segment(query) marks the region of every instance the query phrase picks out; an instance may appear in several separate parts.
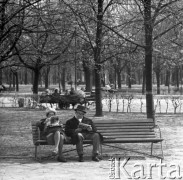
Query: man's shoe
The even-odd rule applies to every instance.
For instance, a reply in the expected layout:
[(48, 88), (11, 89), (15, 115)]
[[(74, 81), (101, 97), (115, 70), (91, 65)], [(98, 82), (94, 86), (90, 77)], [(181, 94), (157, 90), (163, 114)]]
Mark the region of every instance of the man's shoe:
[(57, 152), (59, 151), (55, 150), (53, 152), (52, 150), (52, 155), (55, 156), (59, 153)]
[(59, 162), (67, 162), (67, 160), (63, 157), (58, 157), (57, 160)]
[(79, 161), (80, 162), (84, 162), (84, 160), (83, 155), (80, 155), (79, 158), (78, 162)]
[(93, 156), (92, 159), (92, 161), (99, 162), (100, 160), (97, 156)]

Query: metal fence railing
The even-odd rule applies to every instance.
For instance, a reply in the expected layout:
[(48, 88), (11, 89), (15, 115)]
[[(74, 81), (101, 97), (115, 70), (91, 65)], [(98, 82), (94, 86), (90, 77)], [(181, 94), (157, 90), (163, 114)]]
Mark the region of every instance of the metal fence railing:
[[(115, 112), (128, 112), (126, 113), (134, 112), (138, 112), (142, 113), (146, 112), (146, 99), (145, 95), (137, 95), (131, 94), (117, 93), (119, 94), (113, 93), (105, 93), (102, 98), (103, 109), (104, 111)], [(22, 93), (1, 93), (0, 96), (0, 107), (16, 107), (35, 108), (44, 109), (51, 105), (48, 103), (40, 103), (40, 94)], [(183, 95), (154, 95), (154, 109), (155, 113), (181, 113), (183, 112), (182, 107), (183, 109)], [(89, 108), (92, 110), (95, 110), (95, 103), (88, 107)]]

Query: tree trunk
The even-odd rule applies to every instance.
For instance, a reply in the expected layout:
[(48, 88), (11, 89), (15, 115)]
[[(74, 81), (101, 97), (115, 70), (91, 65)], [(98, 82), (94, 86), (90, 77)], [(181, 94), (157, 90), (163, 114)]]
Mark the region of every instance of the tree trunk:
[(50, 66), (47, 66), (45, 72), (45, 88), (47, 89), (49, 86), (49, 78)]
[(116, 70), (117, 79), (118, 89), (121, 89), (122, 88), (121, 81), (122, 81), (121, 74), (122, 70), (121, 69), (121, 61), (118, 57), (116, 60), (117, 61)]
[(143, 76), (142, 89), (142, 94), (145, 94), (146, 82), (146, 75), (145, 66), (143, 66)]
[(34, 76), (33, 89), (33, 94), (38, 94), (38, 86), (40, 73), (40, 69), (34, 69), (33, 72), (34, 72)]
[(100, 65), (97, 66), (98, 65), (94, 65), (96, 66), (95, 70), (95, 88), (96, 86), (95, 90), (96, 106), (96, 112), (95, 116), (103, 116), (102, 107), (102, 101), (101, 86), (101, 77), (100, 72), (101, 68), (100, 70)]
[(127, 81), (128, 88), (132, 89), (131, 88), (131, 68), (129, 64), (127, 67), (127, 74), (128, 75), (127, 78), (128, 76)]
[(157, 86), (157, 94), (160, 94), (160, 73), (159, 68), (158, 66), (156, 70), (156, 74)]
[(147, 118), (154, 118), (154, 103), (152, 91), (152, 51), (153, 47), (152, 36), (153, 29), (152, 27), (151, 10), (151, 0), (144, 0), (144, 18), (145, 36), (145, 60), (146, 78), (146, 108)]
[(12, 72), (13, 80), (13, 86), (15, 89), (16, 83), (15, 72)]
[(92, 71), (86, 66), (84, 68), (85, 81), (86, 85), (85, 89), (87, 92), (91, 92), (92, 90), (92, 79), (93, 79), (92, 75)]
[(35, 74), (33, 69), (31, 72), (31, 83), (34, 84), (34, 76)]
[(89, 62), (83, 61), (83, 68), (85, 80), (86, 85), (85, 89), (87, 92), (91, 92), (92, 91), (93, 79), (93, 71), (90, 67), (90, 64), (87, 63)]
[(165, 86), (168, 86), (169, 88), (170, 82), (170, 72), (167, 68), (166, 73)]
[(117, 79), (117, 65), (115, 63), (114, 70), (114, 87), (116, 90), (117, 87), (117, 83), (116, 85)]
[(66, 88), (65, 83), (66, 70), (65, 66), (63, 69), (62, 67), (61, 78), (62, 91), (65, 91)]
[(95, 68), (95, 88), (96, 106), (96, 116), (103, 116), (102, 107), (102, 102), (101, 85), (101, 64), (100, 64), (101, 59), (101, 55), (102, 37), (102, 30), (103, 12), (103, 0), (98, 0), (98, 7), (97, 20), (97, 24), (96, 41), (96, 46), (94, 50), (94, 54)]
[(58, 64), (58, 81), (60, 93), (61, 93), (61, 90), (64, 91), (66, 90), (62, 88), (61, 85), (61, 66), (62, 65)]
[(18, 72), (15, 72), (14, 74), (15, 78), (16, 88), (16, 92), (20, 91), (19, 90), (19, 83)]
[(27, 85), (28, 83), (28, 77), (27, 68), (25, 66), (25, 69), (24, 74), (25, 72), (24, 84)]
[(175, 78), (176, 82), (176, 86), (179, 90), (179, 67), (177, 65), (175, 68)]
[(142, 74), (140, 68), (137, 72), (137, 77), (139, 86), (141, 84), (141, 80)]
[(3, 76), (2, 69), (0, 69), (0, 85), (2, 85), (3, 81), (2, 82), (3, 77), (2, 74)]
[(109, 72), (108, 78), (109, 76), (109, 82), (106, 82), (110, 84), (114, 84), (114, 72), (112, 68), (108, 70)]
[(182, 64), (180, 67), (180, 83), (181, 87), (180, 92), (182, 96)]
[(9, 71), (9, 86), (11, 89), (12, 85), (12, 75), (13, 75), (11, 71)]
[(56, 67), (53, 67), (54, 72), (52, 78), (53, 84), (56, 85), (58, 81), (57, 82), (58, 78), (57, 73), (58, 75)]
[(121, 72), (120, 69), (119, 71), (117, 67), (117, 77), (118, 89), (121, 89), (122, 88), (121, 83)]

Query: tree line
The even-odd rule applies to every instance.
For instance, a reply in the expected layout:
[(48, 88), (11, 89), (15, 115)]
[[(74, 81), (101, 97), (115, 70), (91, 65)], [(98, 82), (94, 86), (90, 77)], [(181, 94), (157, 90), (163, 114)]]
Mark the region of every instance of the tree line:
[(91, 0), (87, 1), (81, 0), (23, 0), (2, 0), (0, 10), (1, 21), (0, 30), (0, 49), (1, 53), (0, 60), (0, 82), (2, 85), (3, 77), (2, 72), (11, 72), (18, 83), (18, 74), (24, 70), (25, 76), (28, 71), (31, 75), (33, 86), (33, 93), (38, 93), (38, 86), (43, 80), (47, 88), (50, 70), (56, 69), (59, 86), (65, 89), (65, 83), (70, 73), (74, 68), (83, 71), (85, 76), (86, 90), (90, 91), (94, 81), (96, 96), (96, 116), (102, 116), (101, 89), (106, 70), (108, 70), (111, 78), (117, 88), (122, 88), (121, 83), (122, 74), (125, 70), (128, 78), (128, 86), (131, 87), (132, 79), (142, 79), (143, 90), (146, 95), (147, 107), (147, 117), (153, 117), (153, 100), (152, 89), (153, 79), (152, 72), (156, 74), (157, 90), (159, 92), (160, 82), (164, 72), (166, 85), (169, 86), (170, 82), (170, 77), (177, 87), (182, 80), (182, 55), (183, 51), (182, 46), (182, 15), (183, 2), (180, 0), (130, 0), (123, 1), (115, 0)]

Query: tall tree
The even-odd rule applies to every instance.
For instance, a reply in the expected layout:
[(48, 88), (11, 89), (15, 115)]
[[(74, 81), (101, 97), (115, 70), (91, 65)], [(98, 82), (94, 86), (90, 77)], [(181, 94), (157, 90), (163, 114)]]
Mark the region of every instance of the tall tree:
[[(38, 94), (38, 87), (41, 70), (45, 67), (48, 67), (47, 70), (49, 69), (49, 66), (59, 64), (59, 59), (61, 59), (62, 55), (67, 51), (70, 44), (73, 38), (73, 34), (67, 32), (62, 29), (62, 18), (55, 7), (56, 4), (52, 4), (51, 2), (46, 1), (46, 3), (42, 2), (40, 3), (29, 11), (26, 20), (27, 24), (24, 28), (24, 34), (21, 38), (21, 40), (15, 48), (20, 61), (27, 68), (31, 69), (34, 73), (33, 89), (33, 93)], [(46, 71), (46, 77), (48, 77), (48, 71)], [(46, 83), (46, 88), (48, 85)]]
[[(0, 68), (1, 74), (3, 68), (17, 65), (17, 61), (12, 61), (12, 58), (15, 54), (14, 48), (18, 42), (23, 30), (24, 24), (25, 14), (25, 10), (42, 0), (28, 0), (24, 1), (12, 0), (1, 0), (0, 3), (0, 55)], [(2, 81), (2, 76), (0, 76), (0, 81)]]
[(95, 89), (96, 107), (96, 116), (101, 116), (103, 115), (102, 111), (102, 107), (101, 84), (101, 57), (102, 39), (103, 30), (102, 32), (103, 15), (104, 13), (103, 9), (104, 3), (103, 5), (103, 0), (98, 0), (97, 20), (97, 24), (96, 39), (96, 45), (94, 53), (95, 69)]
[[(103, 25), (109, 29), (114, 33), (120, 38), (124, 40), (133, 44), (137, 49), (141, 49), (144, 53), (144, 58), (146, 78), (146, 102), (147, 106), (146, 109), (148, 118), (153, 118), (154, 106), (153, 106), (152, 83), (152, 68), (153, 42), (161, 39), (171, 30), (180, 26), (182, 22), (181, 21), (181, 14), (183, 7), (182, 1), (178, 0), (167, 1), (159, 0), (158, 1), (152, 0), (130, 0), (132, 1), (127, 1), (119, 3), (117, 8), (114, 10), (118, 12), (118, 14), (113, 13), (117, 20), (110, 26), (104, 22)], [(158, 27), (163, 24), (164, 28), (155, 31)], [(130, 27), (132, 27), (133, 31), (130, 31)], [(172, 19), (176, 19), (176, 21), (172, 21)], [(125, 30), (129, 28), (127, 32)], [(118, 18), (120, 15), (120, 19)]]
[(145, 0), (143, 1), (144, 9), (144, 19), (145, 37), (145, 60), (146, 78), (146, 107), (147, 118), (152, 118), (153, 116), (154, 107), (154, 103), (152, 89), (152, 57), (153, 37), (153, 28), (151, 12), (151, 0)]

